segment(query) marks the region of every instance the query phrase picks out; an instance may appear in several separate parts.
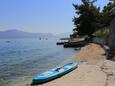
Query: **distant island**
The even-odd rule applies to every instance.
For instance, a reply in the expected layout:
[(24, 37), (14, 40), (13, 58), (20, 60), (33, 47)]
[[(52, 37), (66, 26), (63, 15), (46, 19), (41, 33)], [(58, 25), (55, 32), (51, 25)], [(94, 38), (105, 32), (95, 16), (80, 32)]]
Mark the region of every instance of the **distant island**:
[(26, 32), (18, 30), (14, 30), (16, 29), (12, 30), (0, 31), (0, 38), (38, 38), (43, 37), (41, 38), (46, 38), (49, 37), (47, 38), (52, 37), (52, 34), (48, 33), (34, 33)]
[(59, 38), (69, 36), (70, 33), (62, 33), (54, 35), (55, 34), (49, 33), (36, 33), (21, 31), (22, 30), (11, 29), (13, 30), (0, 31), (0, 39), (7, 38), (40, 38), (38, 39), (44, 38), (42, 39), (46, 38), (44, 39), (49, 38)]

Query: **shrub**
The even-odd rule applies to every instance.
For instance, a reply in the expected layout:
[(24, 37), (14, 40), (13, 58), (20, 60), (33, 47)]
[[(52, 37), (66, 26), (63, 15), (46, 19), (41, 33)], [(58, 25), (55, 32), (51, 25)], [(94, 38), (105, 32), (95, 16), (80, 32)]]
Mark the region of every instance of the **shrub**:
[(111, 34), (111, 29), (109, 28), (104, 28), (102, 29), (101, 29), (93, 33), (93, 37), (94, 36), (102, 38), (106, 38), (110, 36)]

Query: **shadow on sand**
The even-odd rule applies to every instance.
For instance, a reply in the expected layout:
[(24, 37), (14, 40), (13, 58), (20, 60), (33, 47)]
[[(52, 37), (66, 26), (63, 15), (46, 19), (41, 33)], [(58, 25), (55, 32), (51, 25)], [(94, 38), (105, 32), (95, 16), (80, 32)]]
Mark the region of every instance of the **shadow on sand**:
[(107, 59), (110, 60), (115, 61), (115, 49), (110, 49), (106, 50), (107, 52), (106, 51)]

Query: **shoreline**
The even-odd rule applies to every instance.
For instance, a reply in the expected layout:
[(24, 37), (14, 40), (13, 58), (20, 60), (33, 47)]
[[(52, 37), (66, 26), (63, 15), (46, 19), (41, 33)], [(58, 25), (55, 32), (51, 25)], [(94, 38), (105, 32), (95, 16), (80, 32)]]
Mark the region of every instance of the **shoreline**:
[(90, 44), (88, 45), (87, 45), (81, 48), (81, 50), (80, 50), (78, 55), (76, 57), (77, 60), (81, 62), (81, 63), (78, 68), (68, 74), (57, 79), (42, 85), (39, 86), (114, 86), (115, 82), (115, 62), (107, 60), (106, 59), (105, 53), (106, 53), (104, 49), (99, 45), (95, 44)]
[[(35, 86), (114, 86), (115, 84), (115, 63), (114, 61), (106, 60), (105, 51), (100, 45), (94, 44), (90, 44), (88, 45), (87, 45), (81, 48), (77, 56), (76, 57), (77, 60), (81, 62), (81, 63), (78, 67), (78, 68), (67, 74), (59, 78), (44, 84), (38, 85)], [(31, 81), (30, 79), (28, 80), (23, 83), (15, 83), (17, 84), (13, 86), (30, 86)]]
[[(32, 79), (35, 75), (32, 76), (32, 75), (28, 76), (25, 76), (17, 78), (14, 80), (9, 81), (7, 84), (3, 84), (2, 86), (32, 86), (30, 85), (32, 81)], [(55, 67), (59, 66), (64, 65), (73, 61), (75, 61), (76, 57), (76, 52), (74, 49), (74, 52), (75, 54), (69, 55), (71, 56), (66, 59), (67, 60), (61, 61), (63, 62), (59, 64)], [(46, 71), (50, 69), (52, 68), (50, 68), (46, 70), (44, 71)], [(73, 52), (73, 49), (72, 50)], [(78, 52), (77, 53), (78, 55)], [(37, 86), (37, 85), (36, 84), (36, 86)]]

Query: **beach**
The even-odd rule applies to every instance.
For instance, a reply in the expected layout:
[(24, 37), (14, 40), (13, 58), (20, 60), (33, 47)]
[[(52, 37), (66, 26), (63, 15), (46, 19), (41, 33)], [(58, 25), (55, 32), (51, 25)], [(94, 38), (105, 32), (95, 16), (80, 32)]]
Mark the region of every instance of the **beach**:
[[(36, 85), (34, 86), (114, 86), (115, 84), (115, 63), (114, 61), (106, 60), (105, 51), (100, 45), (94, 44), (91, 44), (87, 45), (81, 48), (81, 50), (80, 50), (78, 55), (76, 56), (76, 60), (79, 61), (80, 61), (80, 65), (76, 69), (69, 73), (57, 79), (51, 81), (44, 84)], [(26, 80), (28, 81), (23, 81), (19, 83), (20, 82), (14, 83), (16, 84), (12, 86), (30, 86), (31, 82), (31, 79)]]
[(115, 0), (0, 0), (0, 9), (1, 13), (0, 14), (0, 86), (115, 86)]
[[(105, 51), (100, 45), (94, 44), (90, 44), (88, 45), (87, 45), (81, 48), (81, 49), (79, 53), (76, 57), (77, 60), (81, 62), (77, 69), (76, 69), (73, 71), (67, 74), (66, 75), (54, 80), (44, 84), (38, 85), (39, 86), (114, 86), (115, 84), (115, 63), (114, 61), (106, 60)], [(23, 83), (25, 84), (21, 85), (22, 84), (18, 85), (16, 83), (16, 86), (29, 86), (29, 83), (32, 81), (30, 80), (27, 81)]]

